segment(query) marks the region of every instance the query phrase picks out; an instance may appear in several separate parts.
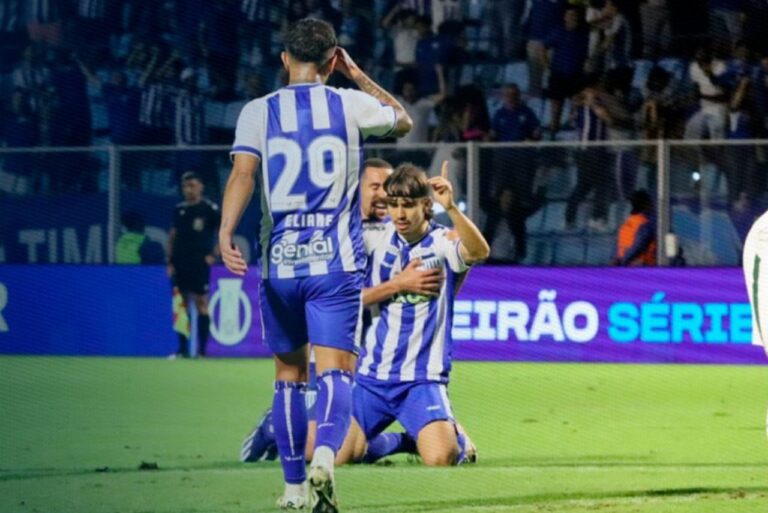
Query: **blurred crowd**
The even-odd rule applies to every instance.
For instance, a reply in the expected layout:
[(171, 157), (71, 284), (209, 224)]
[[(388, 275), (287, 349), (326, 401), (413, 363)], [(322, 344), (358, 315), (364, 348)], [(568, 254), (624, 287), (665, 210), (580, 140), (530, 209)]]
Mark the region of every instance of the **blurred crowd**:
[[(340, 43), (376, 80), (395, 92), (414, 119), (414, 131), (401, 141), (404, 157), (426, 165), (424, 154), (413, 150), (413, 143), (479, 141), (513, 142), (547, 140), (608, 141), (643, 139), (747, 139), (768, 137), (768, 0), (701, 0), (702, 8), (665, 0), (0, 0), (0, 140), (5, 147), (117, 145), (173, 145), (230, 144), (237, 113), (244, 102), (273, 90), (286, 80), (279, 59), (282, 29), (307, 15), (329, 21), (336, 29)], [(481, 188), (490, 238), (504, 218), (520, 244), (516, 261), (525, 258), (525, 220), (539, 209), (547, 193), (536, 178), (537, 170), (558, 164), (556, 156), (542, 164), (540, 155), (519, 150), (512, 153), (497, 152), (489, 165), (482, 165)], [(617, 165), (619, 198), (629, 197), (639, 165), (656, 157), (639, 152), (593, 151), (572, 156), (578, 181), (568, 195), (564, 222), (572, 227), (583, 199), (594, 193), (590, 221), (597, 229), (606, 222), (609, 182), (588, 170)], [(742, 147), (716, 152), (700, 151), (687, 158), (692, 167), (715, 165), (726, 178), (732, 204), (758, 197), (767, 189), (755, 162), (767, 159), (752, 148)], [(99, 164), (71, 154), (70, 173), (31, 176), (33, 190), (89, 190), (95, 188), (90, 168)], [(189, 151), (167, 163), (177, 177), (190, 170), (204, 174), (211, 166), (207, 158)], [(2, 171), (21, 177), (38, 168), (27, 154), (10, 154), (3, 159)], [(147, 162), (123, 162), (124, 186), (139, 189), (141, 168)], [(332, 85), (348, 85), (336, 76)]]

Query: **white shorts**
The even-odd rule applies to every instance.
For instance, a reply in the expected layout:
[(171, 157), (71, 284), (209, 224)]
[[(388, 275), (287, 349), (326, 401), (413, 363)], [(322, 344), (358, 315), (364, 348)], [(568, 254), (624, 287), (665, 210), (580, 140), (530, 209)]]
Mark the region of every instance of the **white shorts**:
[(743, 257), (743, 270), (752, 311), (753, 333), (752, 344), (764, 346), (768, 355), (768, 294), (768, 212), (760, 216), (751, 227), (744, 244)]

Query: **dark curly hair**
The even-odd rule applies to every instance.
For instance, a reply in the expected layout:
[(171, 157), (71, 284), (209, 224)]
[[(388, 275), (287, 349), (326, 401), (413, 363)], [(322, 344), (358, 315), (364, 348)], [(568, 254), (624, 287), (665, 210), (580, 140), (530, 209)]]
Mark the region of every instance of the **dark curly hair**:
[(430, 196), (430, 189), (426, 172), (421, 168), (411, 163), (401, 163), (394, 171), (384, 182), (384, 190), (389, 198), (409, 198), (413, 199), (430, 198), (430, 201), (425, 210), (425, 216), (429, 221), (433, 216), (432, 204)]
[(289, 26), (284, 36), (285, 49), (292, 56), (299, 61), (307, 63), (313, 63), (319, 66), (325, 65), (331, 58), (338, 43), (333, 26), (322, 20), (311, 18), (304, 18)]

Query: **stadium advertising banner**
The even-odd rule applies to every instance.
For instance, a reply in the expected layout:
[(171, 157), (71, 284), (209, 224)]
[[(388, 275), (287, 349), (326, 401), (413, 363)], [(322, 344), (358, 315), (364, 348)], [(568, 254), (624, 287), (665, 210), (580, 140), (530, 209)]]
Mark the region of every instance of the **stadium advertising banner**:
[[(679, 269), (480, 267), (471, 271), (455, 303), (453, 328), (454, 358), (461, 360), (662, 363), (765, 363), (766, 359), (761, 347), (751, 345), (751, 314), (741, 269)], [(222, 356), (266, 356), (270, 353), (262, 342), (255, 279), (250, 276), (243, 281), (220, 269), (212, 275), (212, 330), (215, 343), (209, 345), (209, 353)]]
[[(762, 364), (767, 362), (761, 347), (751, 345), (751, 316), (741, 269), (680, 269), (478, 267), (472, 270), (459, 295), (454, 308), (454, 358), (468, 360), (658, 363), (729, 363)], [(171, 327), (171, 288), (161, 266), (108, 266), (0, 265), (0, 354), (24, 354), (158, 356), (174, 352), (177, 338)], [(211, 340), (208, 346), (211, 357), (258, 357), (270, 355), (262, 340), (258, 301), (258, 282), (253, 265), (245, 280), (230, 274), (222, 267), (214, 268), (211, 278)]]

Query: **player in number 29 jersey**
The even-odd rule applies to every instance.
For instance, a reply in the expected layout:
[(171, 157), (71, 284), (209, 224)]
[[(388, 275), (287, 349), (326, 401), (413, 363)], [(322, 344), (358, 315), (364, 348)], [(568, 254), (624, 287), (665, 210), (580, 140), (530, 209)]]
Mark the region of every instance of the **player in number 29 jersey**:
[[(403, 136), (413, 124), (401, 105), (363, 73), (345, 51), (338, 47), (333, 29), (327, 22), (306, 18), (289, 27), (281, 59), (289, 75), (289, 85), (246, 105), (239, 116), (232, 153), (234, 164), (224, 195), (219, 239), (224, 262), (234, 274), (242, 275), (248, 270), (240, 252), (232, 243), (233, 232), (254, 190), (254, 174), (261, 164), (263, 218), (261, 235), (263, 272), (259, 298), (264, 336), (275, 357), (276, 378), (272, 412), (275, 436), (285, 481), (285, 490), (277, 504), (284, 509), (300, 509), (308, 504), (314, 512), (338, 512), (334, 481), (334, 460), (350, 424), (352, 373), (357, 341), (361, 328), (363, 274), (365, 267), (358, 190), (363, 139), (372, 135)], [(308, 342), (314, 349), (317, 370), (316, 439), (312, 464), (307, 477), (304, 461), (308, 419), (303, 399), (307, 388)], [(357, 84), (362, 92), (325, 87), (326, 80), (335, 69)]]
[(360, 91), (331, 88), (319, 83), (291, 84), (267, 96), (253, 100), (244, 107), (239, 119), (232, 154), (249, 153), (262, 159), (264, 221), (262, 225), (263, 275), (272, 278), (290, 278), (322, 275), (335, 272), (362, 271), (365, 265), (358, 190), (363, 139), (370, 135), (381, 136), (390, 134), (395, 128), (397, 117), (393, 108)]

